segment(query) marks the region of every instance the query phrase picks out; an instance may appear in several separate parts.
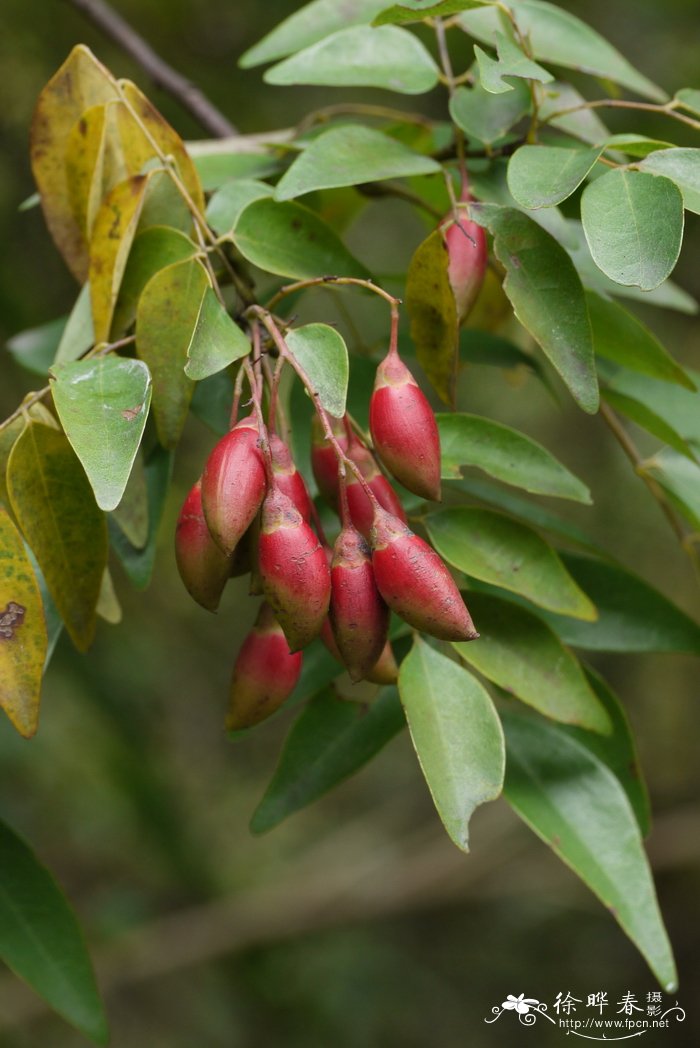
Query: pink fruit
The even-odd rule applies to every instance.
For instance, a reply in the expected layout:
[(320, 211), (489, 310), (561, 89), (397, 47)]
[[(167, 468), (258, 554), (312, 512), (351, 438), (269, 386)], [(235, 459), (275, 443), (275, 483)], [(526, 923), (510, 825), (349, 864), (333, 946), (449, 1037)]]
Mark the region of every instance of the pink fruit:
[(265, 495), (266, 483), (264, 460), (258, 442), (258, 429), (253, 417), (241, 421), (217, 443), (207, 460), (202, 478), (202, 505), (205, 518), (213, 539), (225, 554), (231, 554), (254, 518)]
[(370, 550), (365, 540), (353, 526), (345, 526), (336, 540), (331, 570), (331, 589), (330, 620), (338, 650), (352, 680), (358, 681), (366, 677), (378, 661), (387, 638), (389, 618), (389, 611), (378, 590), (374, 578)]
[(278, 435), (270, 432), (269, 439), (273, 470), (277, 485), (281, 491), (289, 497), (307, 523), (311, 522), (312, 512), (311, 501), (303, 477), (297, 470), (288, 447)]
[(263, 603), (253, 628), (243, 642), (234, 666), (226, 726), (228, 730), (239, 730), (253, 726), (268, 717), (280, 707), (293, 691), (301, 673), (302, 657), (301, 652), (291, 653), (284, 634), (269, 605)]
[(371, 534), (372, 560), (377, 587), (388, 606), (413, 627), (440, 639), (465, 641), (479, 637), (458, 589), (447, 568), (432, 548), (397, 518), (381, 510), (377, 509)]
[(330, 574), (325, 554), (319, 540), (288, 497), (274, 485), (269, 491), (263, 503), (261, 532), (258, 549), (259, 567), (265, 595), (275, 612), (289, 643), (290, 650), (296, 651), (305, 646), (320, 632), (329, 607), (330, 597)]
[[(330, 442), (325, 438), (321, 421), (315, 414), (312, 420), (312, 436), (311, 459), (312, 470), (320, 493), (329, 504), (335, 507), (337, 503), (339, 482), (338, 477), (338, 460), (336, 452)], [(348, 445), (348, 438), (344, 420), (328, 416), (332, 431), (342, 451), (346, 452)]]
[(178, 518), (175, 537), (175, 551), (178, 570), (185, 587), (196, 602), (208, 610), (216, 612), (224, 588), (231, 572), (231, 559), (223, 553), (212, 539), (202, 511), (201, 484), (198, 480), (187, 495)]
[(374, 447), (382, 462), (399, 482), (411, 491), (427, 499), (440, 500), (440, 443), (438, 429), (432, 409), (410, 372), (395, 351), (390, 351), (378, 367), (374, 389), (370, 402), (369, 421)]
[[(466, 211), (459, 210), (465, 217), (449, 226), (445, 232), (445, 241), (449, 255), (448, 278), (454, 294), (458, 317), (460, 324), (465, 320), (482, 286), (487, 266), (488, 255), (486, 237), (484, 229), (466, 217)], [(468, 202), (473, 200), (465, 177), (460, 197), (460, 202)]]
[[(368, 486), (381, 506), (386, 510), (402, 520), (406, 519), (405, 512), (398, 496), (389, 482), (380, 471), (370, 451), (354, 437), (348, 449), (348, 454), (358, 467)], [(374, 507), (359, 480), (348, 469), (347, 478), (347, 500), (352, 523), (365, 538), (369, 538), (374, 516)]]

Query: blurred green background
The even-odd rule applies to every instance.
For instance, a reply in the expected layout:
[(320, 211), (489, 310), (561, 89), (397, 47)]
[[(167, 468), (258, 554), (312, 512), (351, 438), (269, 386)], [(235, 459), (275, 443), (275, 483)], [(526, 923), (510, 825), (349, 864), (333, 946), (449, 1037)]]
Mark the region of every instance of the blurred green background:
[[(580, 998), (602, 989), (613, 1002), (629, 989), (642, 999), (657, 986), (642, 961), (600, 905), (500, 801), (476, 813), (468, 858), (452, 847), (441, 829), (405, 733), (355, 779), (262, 839), (251, 837), (246, 824), (270, 776), (291, 718), (285, 715), (234, 746), (221, 730), (232, 659), (252, 613), (241, 588), (228, 591), (218, 617), (193, 606), (175, 574), (171, 537), (178, 506), (212, 444), (212, 435), (194, 420), (179, 451), (154, 580), (148, 591), (136, 594), (114, 568), (125, 622), (101, 629), (89, 657), (77, 657), (62, 638), (46, 681), (40, 733), (24, 743), (0, 720), (0, 813), (28, 838), (62, 883), (82, 918), (106, 997), (115, 1048), (251, 1048), (266, 1044), (308, 1048), (456, 1048), (463, 1045), (560, 1044), (565, 1033), (541, 1028), (521, 1032), (510, 1015), (490, 1027), (483, 1021), (510, 992), (552, 1003), (558, 992)], [(4, 0), (0, 55), (2, 150), (0, 160), (0, 335), (6, 336), (67, 312), (76, 291), (45, 230), (39, 209), (19, 214), (17, 205), (33, 191), (26, 137), (35, 97), (75, 43), (85, 41), (116, 74), (134, 78), (187, 139), (203, 135), (192, 119), (65, 1)], [(595, 663), (622, 696), (637, 734), (657, 823), (649, 841), (662, 907), (677, 955), (686, 1022), (652, 1043), (697, 1045), (700, 1032), (698, 733), (698, 667), (689, 657), (596, 657)], [(595, 490), (595, 507), (572, 514), (623, 560), (695, 615), (698, 603), (689, 569), (656, 508), (599, 421), (549, 399), (533, 382), (515, 383), (488, 368), (471, 367), (462, 380), (462, 406), (522, 427), (548, 445)], [(273, 88), (262, 84), (260, 70), (238, 71), (236, 57), (299, 3), (236, 0), (119, 0), (118, 8), (167, 60), (199, 84), (244, 133), (288, 126), (317, 105), (345, 97), (386, 100), (369, 92)], [(698, 5), (692, 0), (591, 2), (561, 5), (582, 14), (663, 88), (699, 87)], [(0, 1045), (9, 1048), (75, 1048), (86, 1044), (7, 973), (0, 973)], [(351, 236), (358, 255), (396, 267), (422, 236), (402, 203), (373, 202)], [(643, 315), (684, 363), (698, 367), (696, 319), (645, 310)], [(700, 220), (692, 214), (676, 280), (700, 298)], [(4, 352), (0, 361), (0, 414), (4, 418), (33, 383)], [(625, 119), (612, 112), (608, 125), (663, 137), (675, 130), (655, 117)], [(437, 93), (405, 103), (440, 114), (445, 100)], [(465, 37), (458, 67), (470, 60)]]

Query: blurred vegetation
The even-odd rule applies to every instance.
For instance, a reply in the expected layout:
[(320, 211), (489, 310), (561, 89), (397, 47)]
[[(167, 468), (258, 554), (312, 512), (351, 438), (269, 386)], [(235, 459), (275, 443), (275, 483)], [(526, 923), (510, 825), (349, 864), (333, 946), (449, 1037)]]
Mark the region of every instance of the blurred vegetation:
[[(290, 720), (285, 716), (233, 746), (221, 729), (233, 653), (252, 616), (242, 589), (230, 589), (216, 618), (192, 605), (176, 576), (170, 538), (180, 501), (213, 441), (209, 432), (193, 421), (179, 456), (154, 582), (138, 595), (117, 575), (125, 622), (102, 629), (88, 658), (76, 656), (62, 638), (46, 683), (40, 735), (26, 744), (0, 721), (0, 806), (3, 816), (30, 840), (61, 881), (83, 919), (108, 1002), (115, 1048), (252, 1048), (261, 1044), (300, 1048), (414, 1048), (514, 1044), (514, 1026), (482, 1022), (508, 992), (552, 1002), (559, 991), (580, 997), (602, 989), (615, 1001), (628, 989), (642, 997), (656, 986), (639, 957), (601, 907), (500, 802), (478, 813), (473, 823), (473, 854), (466, 859), (445, 839), (404, 733), (360, 776), (265, 838), (251, 838), (246, 824), (272, 770)], [(61, 0), (4, 0), (0, 58), (2, 152), (0, 158), (0, 336), (4, 337), (67, 312), (76, 291), (48, 237), (38, 208), (18, 214), (17, 205), (32, 192), (26, 135), (36, 95), (76, 42), (85, 41), (115, 73), (135, 78), (185, 137), (202, 137), (190, 116), (150, 84), (130, 60)], [(670, 1044), (698, 1044), (700, 850), (697, 665), (681, 657), (606, 657), (594, 661), (621, 694), (636, 730), (658, 824), (649, 841), (662, 907), (678, 957), (686, 1023), (665, 1034)], [(557, 448), (563, 460), (595, 489), (596, 506), (578, 511), (607, 548), (697, 615), (693, 581), (665, 523), (600, 423), (554, 403), (540, 390), (474, 365), (463, 377), (460, 406), (515, 424)], [(299, 4), (294, 0), (209, 0), (120, 0), (118, 8), (167, 60), (200, 85), (244, 133), (288, 125), (327, 100), (328, 90), (278, 89), (262, 84), (259, 70), (238, 71), (236, 56)], [(642, 70), (667, 89), (698, 85), (697, 5), (693, 0), (590, 2), (568, 5), (611, 39)], [(0, 979), (0, 1044), (9, 1048), (77, 1048), (85, 1043), (7, 974)], [(374, 258), (374, 242), (391, 245), (381, 263), (387, 270), (415, 246), (422, 227), (407, 220), (405, 204), (373, 202), (350, 234), (359, 255)], [(698, 367), (696, 319), (645, 311), (645, 319), (685, 363)], [(689, 214), (690, 227), (675, 279), (700, 297), (700, 219)], [(31, 379), (3, 353), (0, 407), (3, 418), (31, 386)], [(610, 113), (609, 126), (665, 137), (661, 119)], [(540, 1026), (525, 1043), (559, 1044), (562, 1033)], [(437, 91), (423, 103), (439, 114), (443, 100)], [(377, 98), (370, 92), (353, 91), (351, 98)]]

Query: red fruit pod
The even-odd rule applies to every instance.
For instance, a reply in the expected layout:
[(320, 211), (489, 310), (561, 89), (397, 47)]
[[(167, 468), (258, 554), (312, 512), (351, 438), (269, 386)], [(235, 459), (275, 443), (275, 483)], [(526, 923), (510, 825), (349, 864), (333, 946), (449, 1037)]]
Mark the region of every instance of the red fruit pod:
[(273, 470), (277, 485), (281, 491), (289, 497), (307, 523), (311, 523), (312, 513), (311, 500), (303, 477), (297, 470), (288, 447), (277, 434), (269, 433), (269, 441)]
[(478, 634), (458, 589), (447, 568), (434, 550), (397, 518), (381, 510), (377, 509), (371, 535), (372, 559), (377, 587), (388, 606), (413, 627), (440, 639), (455, 641), (465, 641), (477, 638)]
[(208, 610), (216, 612), (224, 588), (231, 572), (232, 563), (230, 558), (223, 553), (212, 539), (202, 511), (201, 484), (198, 480), (187, 495), (178, 518), (175, 535), (175, 552), (178, 571), (186, 588), (195, 601)]
[[(465, 215), (447, 228), (444, 235), (449, 258), (448, 267), (448, 277), (455, 299), (459, 323), (463, 323), (477, 297), (482, 285), (487, 267), (488, 255), (486, 236), (484, 229), (476, 223), (466, 217), (466, 212), (460, 209), (460, 215)], [(468, 202), (473, 200), (465, 178), (461, 191), (460, 202)]]
[(302, 657), (301, 652), (291, 653), (286, 638), (269, 605), (263, 603), (253, 628), (242, 644), (234, 666), (226, 724), (227, 730), (239, 730), (251, 727), (268, 717), (280, 707), (293, 691), (301, 673)]
[(241, 421), (217, 443), (207, 460), (202, 478), (202, 503), (204, 515), (212, 537), (225, 554), (231, 554), (254, 518), (265, 495), (266, 483), (264, 460), (258, 444), (258, 429), (253, 417)]
[(378, 660), (367, 675), (365, 679), (369, 682), (381, 685), (391, 685), (397, 682), (399, 670), (393, 652), (390, 641), (388, 639), (378, 659)]
[[(358, 467), (368, 486), (381, 506), (388, 512), (405, 521), (406, 517), (401, 501), (389, 482), (379, 470), (371, 453), (359, 440), (353, 439), (348, 449), (348, 454)], [(346, 487), (348, 506), (352, 523), (365, 538), (369, 538), (374, 517), (374, 506), (359, 480), (348, 470)]]
[(389, 620), (389, 610), (379, 593), (374, 578), (370, 550), (365, 540), (353, 526), (346, 526), (341, 531), (335, 544), (331, 570), (331, 587), (330, 620), (338, 650), (352, 680), (358, 681), (364, 678), (378, 661), (387, 639)]
[(263, 503), (261, 533), (258, 548), (259, 569), (265, 595), (277, 616), (289, 643), (290, 650), (296, 651), (305, 646), (320, 632), (329, 607), (330, 597), (330, 573), (325, 553), (317, 537), (288, 497), (275, 486), (270, 489)]
[[(325, 436), (322, 424), (318, 416), (314, 415), (312, 421), (311, 435), (312, 439), (311, 452), (311, 461), (312, 471), (321, 495), (334, 509), (337, 505), (339, 481), (338, 474), (338, 459), (335, 449)], [(332, 431), (342, 451), (346, 453), (348, 446), (348, 437), (344, 420), (328, 415)]]
[(440, 500), (440, 438), (433, 411), (409, 370), (395, 351), (390, 351), (378, 367), (373, 394), (370, 401), (369, 420), (374, 447), (382, 462), (397, 480), (412, 492), (426, 499)]

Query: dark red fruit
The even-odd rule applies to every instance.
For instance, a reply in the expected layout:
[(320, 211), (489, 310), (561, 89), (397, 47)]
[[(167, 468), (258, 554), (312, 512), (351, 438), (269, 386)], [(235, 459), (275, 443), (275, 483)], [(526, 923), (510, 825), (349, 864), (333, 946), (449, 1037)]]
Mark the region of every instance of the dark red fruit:
[[(401, 501), (389, 482), (380, 471), (370, 451), (356, 439), (352, 440), (347, 453), (359, 468), (368, 486), (381, 506), (390, 513), (405, 521), (406, 517)], [(352, 523), (365, 538), (369, 538), (374, 516), (374, 507), (359, 480), (348, 469), (347, 476), (347, 500)]]
[(268, 717), (280, 707), (293, 691), (301, 673), (302, 657), (301, 652), (291, 653), (284, 634), (269, 605), (263, 602), (254, 627), (243, 642), (234, 666), (226, 728), (230, 730), (239, 730), (253, 726)]
[(438, 429), (432, 409), (413, 377), (396, 352), (390, 351), (378, 367), (374, 389), (370, 402), (369, 423), (375, 450), (383, 463), (397, 480), (412, 492), (427, 499), (440, 500), (440, 445)]
[(398, 676), (398, 666), (396, 662), (390, 642), (387, 640), (378, 660), (369, 673), (367, 674), (365, 679), (370, 682), (381, 685), (390, 685), (396, 683)]
[(373, 552), (372, 559), (377, 587), (388, 606), (413, 627), (441, 639), (459, 641), (475, 639), (478, 635), (458, 589), (447, 568), (434, 550), (397, 518), (381, 510), (377, 510), (372, 530), (371, 543)]
[[(331, 443), (325, 438), (322, 424), (318, 416), (314, 415), (312, 422), (312, 436), (311, 459), (312, 470), (320, 493), (332, 507), (337, 507), (339, 481), (338, 476), (338, 460), (336, 452)], [(348, 438), (344, 420), (328, 416), (332, 431), (342, 451), (346, 452), (348, 445)]]
[(289, 497), (307, 523), (311, 523), (312, 511), (311, 502), (305, 482), (302, 476), (297, 470), (288, 447), (278, 435), (270, 433), (269, 440), (273, 470), (277, 485), (281, 491)]
[(289, 643), (290, 650), (296, 651), (305, 646), (320, 632), (329, 607), (330, 597), (330, 573), (325, 553), (317, 537), (288, 497), (275, 486), (270, 489), (263, 503), (261, 532), (258, 549), (259, 568), (265, 594), (279, 620)]
[(352, 680), (357, 681), (364, 679), (377, 662), (387, 639), (389, 619), (389, 610), (379, 593), (374, 578), (370, 550), (365, 540), (353, 526), (347, 526), (342, 529), (335, 544), (331, 570), (331, 589), (330, 620), (338, 650)]
[(175, 544), (176, 561), (180, 576), (186, 588), (195, 601), (208, 610), (216, 612), (224, 588), (231, 572), (232, 563), (230, 558), (223, 553), (212, 539), (202, 512), (201, 483), (198, 479), (185, 499), (176, 525)]
[[(455, 299), (460, 324), (465, 320), (482, 286), (487, 266), (488, 255), (485, 231), (482, 227), (467, 218), (466, 211), (459, 210), (465, 217), (449, 226), (445, 233), (445, 241), (449, 255), (448, 276)], [(460, 202), (468, 202), (473, 200), (465, 178), (461, 191)]]
[(241, 421), (216, 444), (207, 461), (202, 478), (202, 503), (204, 515), (212, 537), (225, 554), (231, 554), (254, 518), (265, 495), (266, 481), (263, 455), (258, 445), (258, 429), (253, 417)]

